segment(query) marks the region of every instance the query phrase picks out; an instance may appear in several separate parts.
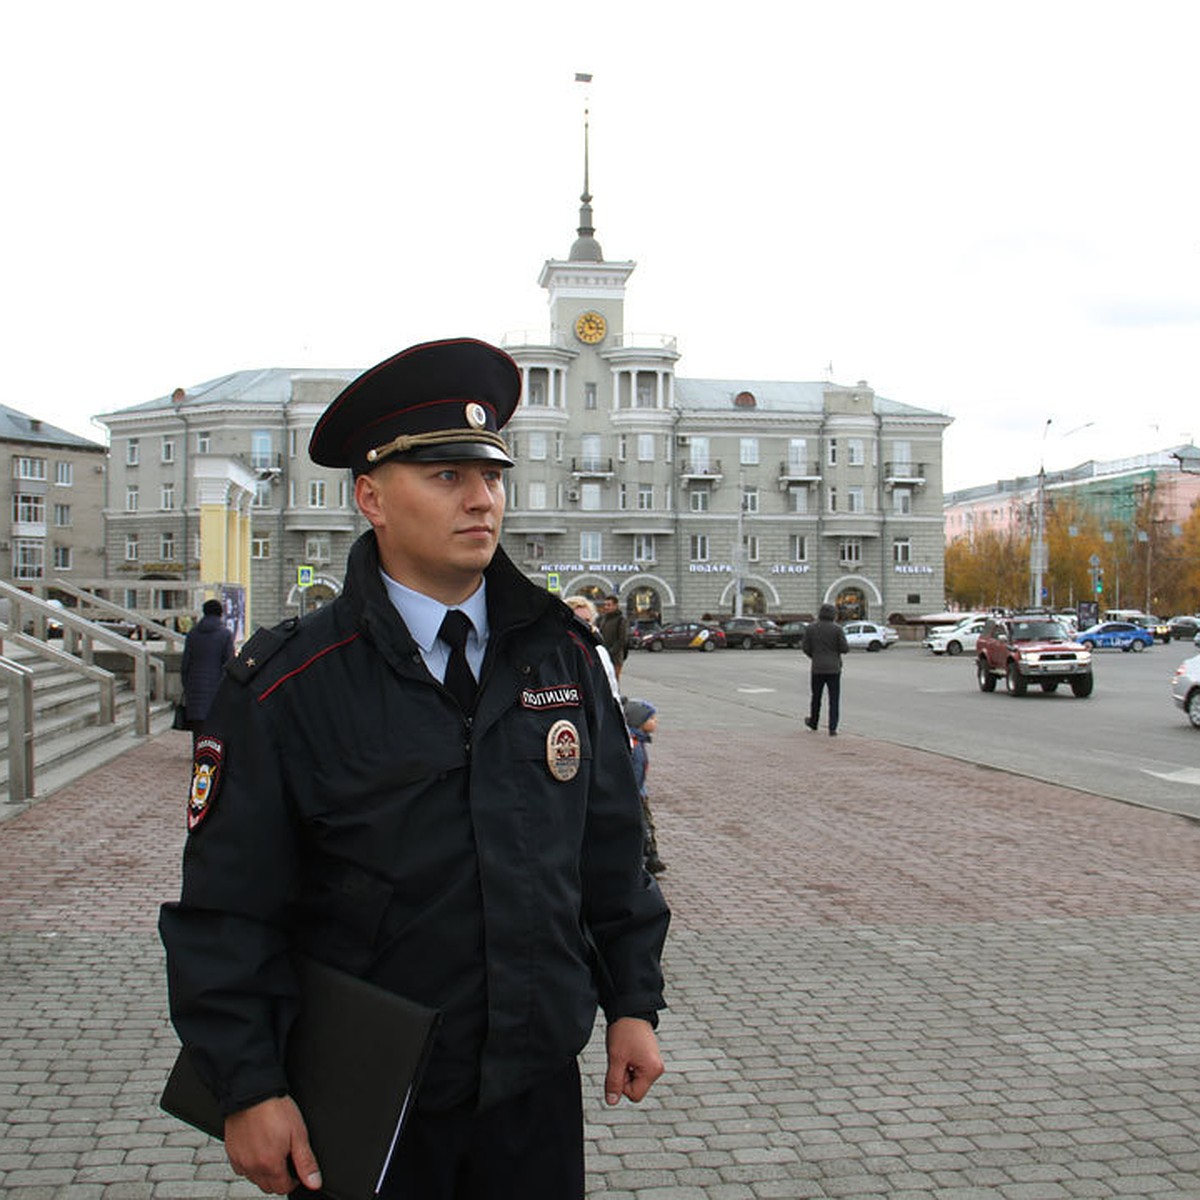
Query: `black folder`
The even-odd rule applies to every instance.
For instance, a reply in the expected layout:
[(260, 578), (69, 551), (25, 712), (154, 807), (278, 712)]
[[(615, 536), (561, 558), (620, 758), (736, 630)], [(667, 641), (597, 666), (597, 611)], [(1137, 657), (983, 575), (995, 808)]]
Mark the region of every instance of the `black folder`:
[[(439, 1013), (353, 976), (306, 958), (296, 961), (301, 990), (301, 1010), (289, 1034), (285, 1061), (290, 1092), (305, 1118), (309, 1136), (322, 1173), (324, 1193), (336, 1200), (368, 1200), (377, 1194), (410, 1108), (439, 1023)], [(217, 1138), (223, 1138), (224, 1120), (216, 1098), (202, 1081), (185, 1047), (177, 1058), (159, 1103), (165, 1111)]]

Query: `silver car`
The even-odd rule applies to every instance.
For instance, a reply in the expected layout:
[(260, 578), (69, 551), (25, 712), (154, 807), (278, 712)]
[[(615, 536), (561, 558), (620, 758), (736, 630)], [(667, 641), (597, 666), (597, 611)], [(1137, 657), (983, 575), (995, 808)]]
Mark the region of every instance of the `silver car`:
[(869, 651), (877, 651), (885, 649), (899, 639), (898, 631), (892, 627), (865, 621), (854, 621), (845, 624), (843, 628), (849, 648), (864, 648)]
[(1185, 660), (1177, 669), (1172, 680), (1172, 695), (1177, 705), (1186, 713), (1191, 724), (1195, 728), (1200, 729), (1200, 654)]

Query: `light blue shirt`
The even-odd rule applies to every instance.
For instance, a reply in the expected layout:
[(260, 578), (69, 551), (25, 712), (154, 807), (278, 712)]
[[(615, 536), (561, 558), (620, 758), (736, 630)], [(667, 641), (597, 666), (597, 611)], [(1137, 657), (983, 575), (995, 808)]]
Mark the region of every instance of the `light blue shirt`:
[[(450, 647), (437, 636), (448, 607), (435, 599), (398, 583), (381, 569), (380, 574), (389, 598), (416, 642), (428, 671), (439, 681), (443, 683), (450, 653)], [(479, 678), (489, 635), (486, 600), (486, 581), (481, 581), (477, 591), (456, 607), (472, 622), (466, 645), (466, 656), (475, 678)]]

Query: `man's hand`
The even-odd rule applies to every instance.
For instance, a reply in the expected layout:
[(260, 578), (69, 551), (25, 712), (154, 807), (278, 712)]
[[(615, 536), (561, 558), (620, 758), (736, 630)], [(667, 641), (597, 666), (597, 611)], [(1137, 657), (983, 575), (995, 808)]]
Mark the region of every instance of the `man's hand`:
[(322, 1180), (317, 1162), (310, 1145), (303, 1117), (291, 1096), (270, 1099), (228, 1116), (225, 1121), (225, 1141), (227, 1156), (235, 1172), (247, 1178), (265, 1192), (273, 1194), (286, 1194), (296, 1186), (298, 1179), (291, 1174), (293, 1165), (300, 1184), (312, 1190), (320, 1189)]
[(652, 1084), (664, 1073), (664, 1067), (654, 1030), (648, 1021), (633, 1017), (626, 1017), (617, 1020), (607, 1027), (606, 1041), (608, 1065), (605, 1083), (605, 1101), (609, 1106), (617, 1105), (622, 1094), (634, 1102), (639, 1102), (647, 1093)]

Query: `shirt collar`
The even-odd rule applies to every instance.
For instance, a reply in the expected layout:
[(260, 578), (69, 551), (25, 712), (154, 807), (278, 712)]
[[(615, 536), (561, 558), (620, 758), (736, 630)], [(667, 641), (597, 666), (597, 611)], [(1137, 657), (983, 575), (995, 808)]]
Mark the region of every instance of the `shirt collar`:
[[(380, 574), (390, 601), (401, 617), (413, 638), (423, 653), (428, 654), (437, 639), (441, 624), (450, 607), (391, 578), (381, 567)], [(476, 591), (460, 604), (453, 606), (463, 612), (472, 623), (474, 637), (482, 646), (489, 634), (486, 598), (486, 580), (482, 580)]]

